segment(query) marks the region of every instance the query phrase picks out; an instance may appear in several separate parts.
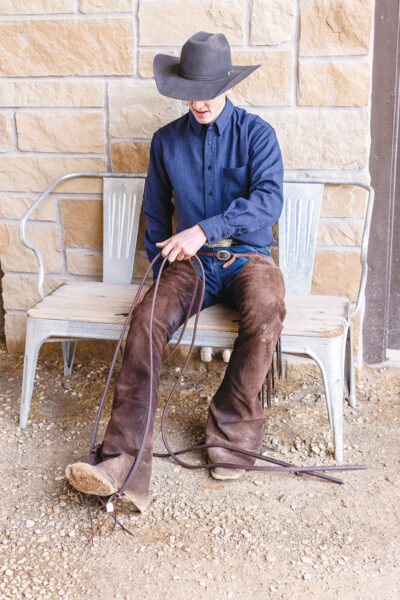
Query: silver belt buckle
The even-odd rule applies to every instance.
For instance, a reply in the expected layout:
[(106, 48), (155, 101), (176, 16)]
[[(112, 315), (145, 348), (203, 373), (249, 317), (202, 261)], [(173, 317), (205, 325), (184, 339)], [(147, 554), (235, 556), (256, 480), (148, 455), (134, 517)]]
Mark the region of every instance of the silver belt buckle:
[(229, 251), (225, 250), (219, 250), (216, 254), (216, 258), (221, 261), (227, 261), (231, 257), (231, 253)]

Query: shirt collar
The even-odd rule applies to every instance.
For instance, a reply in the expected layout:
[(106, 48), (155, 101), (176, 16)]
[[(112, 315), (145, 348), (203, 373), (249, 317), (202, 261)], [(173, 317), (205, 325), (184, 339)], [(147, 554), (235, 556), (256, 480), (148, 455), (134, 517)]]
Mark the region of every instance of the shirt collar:
[(230, 120), (231, 116), (233, 112), (233, 106), (228, 97), (226, 97), (226, 102), (224, 108), (221, 113), (215, 121), (215, 122), (219, 135), (221, 135), (224, 129)]
[[(220, 136), (228, 123), (231, 117), (233, 110), (233, 105), (226, 96), (226, 102), (224, 108), (220, 114), (214, 122), (218, 132)], [(192, 112), (189, 108), (189, 122), (195, 134), (199, 135), (202, 129), (203, 125), (198, 122)]]

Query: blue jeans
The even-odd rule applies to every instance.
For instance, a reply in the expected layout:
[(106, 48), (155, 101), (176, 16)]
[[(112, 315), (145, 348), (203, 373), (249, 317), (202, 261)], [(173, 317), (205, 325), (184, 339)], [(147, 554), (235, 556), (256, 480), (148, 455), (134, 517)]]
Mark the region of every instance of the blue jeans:
[[(233, 263), (225, 266), (228, 261), (225, 262), (211, 256), (199, 256), (204, 268), (205, 276), (205, 296), (203, 304), (203, 309), (218, 302), (222, 302), (226, 304), (231, 304), (229, 291), (235, 277), (250, 260), (246, 257), (237, 257)], [(225, 248), (204, 246), (198, 251), (212, 252), (216, 254), (219, 250), (227, 250), (233, 254), (238, 253), (257, 253), (271, 256), (270, 250), (266, 247), (257, 247), (244, 244), (240, 244)]]

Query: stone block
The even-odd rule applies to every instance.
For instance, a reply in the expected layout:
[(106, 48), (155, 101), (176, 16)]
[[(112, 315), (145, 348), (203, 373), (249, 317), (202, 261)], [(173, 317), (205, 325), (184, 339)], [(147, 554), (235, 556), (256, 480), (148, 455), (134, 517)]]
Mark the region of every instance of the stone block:
[[(5, 309), (12, 309), (27, 310), (41, 300), (38, 288), (38, 277), (13, 273), (6, 273), (2, 280), (3, 296)], [(65, 278), (61, 277), (52, 277), (46, 276), (44, 283), (44, 292), (46, 296), (65, 282)]]
[(102, 20), (88, 18), (83, 20), (66, 19), (5, 21), (0, 22), (0, 76), (15, 76), (19, 77), (40, 76), (59, 76), (74, 75), (83, 76), (106, 75), (131, 75), (133, 71), (133, 37), (131, 20), (112, 18)]
[(84, 13), (103, 12), (130, 12), (132, 9), (132, 0), (80, 0), (79, 8), (80, 12)]
[(82, 81), (0, 81), (0, 107), (7, 107), (41, 106), (48, 107), (58, 106), (63, 107), (101, 107), (103, 104), (103, 93), (101, 84), (94, 82), (87, 82)]
[(180, 46), (192, 35), (201, 30), (212, 33), (220, 32), (225, 34), (230, 44), (242, 44), (244, 37), (245, 0), (192, 0), (188, 2), (183, 2), (179, 0), (142, 0), (139, 4), (139, 37), (141, 46), (165, 45)]
[[(20, 219), (37, 198), (2, 196), (0, 198), (0, 218), (11, 219)], [(30, 220), (52, 221), (57, 221), (57, 206), (54, 198), (47, 197), (42, 203), (34, 212), (30, 218)]]
[(292, 0), (253, 0), (252, 6), (251, 23), (251, 33), (250, 37), (252, 45), (277, 45), (292, 39), (295, 21), (295, 2)]
[(31, 15), (65, 13), (73, 13), (75, 9), (74, 0), (0, 0), (0, 15)]
[[(133, 275), (135, 277), (143, 277), (149, 265), (149, 261), (145, 252), (140, 250), (136, 252), (134, 264)], [(152, 278), (152, 271), (150, 274)]]
[(154, 77), (153, 66), (153, 62), (155, 54), (162, 53), (171, 56), (177, 56), (178, 54), (177, 52), (170, 50), (157, 51), (145, 50), (141, 50), (139, 54), (139, 77)]
[[(53, 180), (65, 174), (75, 172), (102, 172), (105, 168), (104, 158), (86, 158), (54, 157), (0, 156), (0, 190), (17, 191), (43, 192)], [(82, 192), (99, 192), (102, 188), (101, 179), (93, 178), (81, 178), (60, 183), (55, 191)]]
[[(4, 223), (0, 223), (0, 260), (3, 271), (38, 272), (36, 256), (31, 250), (22, 245), (19, 236), (18, 226)], [(38, 248), (41, 253), (44, 264), (45, 272), (61, 272), (62, 268), (62, 253), (60, 250), (60, 236), (58, 227), (54, 225), (46, 223), (29, 223), (26, 228), (26, 237), (32, 244)]]
[(113, 81), (109, 83), (109, 93), (110, 135), (114, 137), (127, 138), (150, 138), (156, 129), (180, 116), (179, 101), (159, 95), (154, 81), (146, 80), (137, 81)]
[(299, 67), (299, 104), (305, 106), (368, 106), (371, 89), (371, 68), (369, 63), (362, 61), (355, 62), (333, 61), (322, 62), (301, 60)]
[(83, 112), (49, 111), (24, 111), (16, 115), (18, 143), (18, 148), (23, 151), (50, 152), (70, 152), (83, 153), (87, 152), (98, 153), (104, 152), (104, 117), (102, 113), (87, 111)]
[(285, 381), (292, 380), (302, 382), (312, 380), (321, 380), (321, 372), (316, 362), (311, 359), (299, 356), (284, 354), (283, 352), (282, 358), (283, 370)]
[(355, 250), (323, 250), (317, 248), (315, 259), (311, 292), (313, 294), (344, 296), (348, 298), (352, 301), (356, 301), (359, 285), (361, 273), (360, 252)]
[(363, 223), (360, 221), (349, 221), (341, 219), (332, 219), (328, 220), (321, 220), (319, 224), (317, 242), (317, 244), (322, 245), (361, 246), (362, 241)]
[(374, 0), (301, 0), (300, 4), (301, 22), (301, 32), (299, 52), (300, 56), (329, 55), (361, 55), (369, 53), (371, 38), (371, 32), (374, 10)]
[(364, 218), (368, 200), (368, 191), (358, 186), (344, 185), (325, 185), (322, 202), (321, 211), (321, 217), (345, 217)]
[(330, 110), (296, 109), (288, 111), (253, 109), (252, 112), (257, 113), (274, 127), (282, 150), (285, 169), (352, 169), (365, 168), (368, 164), (370, 144), (370, 129), (369, 112), (362, 109), (357, 110), (335, 109)]
[(25, 345), (26, 323), (26, 312), (9, 312), (7, 311), (5, 315), (5, 331), (7, 351), (11, 354), (19, 354), (24, 353)]
[(121, 172), (146, 173), (148, 169), (150, 148), (150, 144), (141, 142), (115, 142), (111, 144), (111, 154), (112, 168), (114, 172)]
[(64, 242), (65, 246), (74, 246), (90, 248), (102, 248), (103, 243), (102, 220), (102, 201), (89, 199), (82, 200), (76, 199), (62, 199), (60, 202), (60, 209), (62, 222), (64, 230)]
[(244, 104), (264, 106), (269, 105), (289, 105), (291, 102), (291, 82), (292, 76), (291, 53), (286, 51), (267, 50), (263, 51), (259, 50), (250, 52), (246, 51), (237, 51), (233, 52), (232, 60), (234, 65), (249, 65), (262, 64), (259, 68), (243, 81), (239, 83), (232, 94), (232, 101), (236, 104)]
[(13, 129), (10, 115), (0, 114), (0, 152), (6, 152), (14, 148), (14, 144), (12, 132)]
[(145, 234), (146, 228), (146, 220), (143, 211), (141, 211), (139, 224), (137, 240), (137, 250), (145, 250), (144, 241)]
[(80, 275), (93, 276), (101, 277), (103, 272), (102, 257), (101, 253), (91, 250), (82, 250), (67, 248), (66, 253), (67, 269), (69, 273)]

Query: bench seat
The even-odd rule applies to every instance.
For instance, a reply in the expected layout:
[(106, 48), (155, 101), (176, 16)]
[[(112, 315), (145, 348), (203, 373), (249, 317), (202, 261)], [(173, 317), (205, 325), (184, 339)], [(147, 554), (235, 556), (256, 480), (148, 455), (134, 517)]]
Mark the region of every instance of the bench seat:
[[(96, 282), (75, 282), (62, 285), (29, 310), (27, 315), (31, 318), (122, 325), (129, 310), (138, 288), (138, 284), (127, 285)], [(317, 295), (287, 295), (286, 300), (287, 313), (282, 334), (288, 336), (333, 337), (342, 335), (346, 327), (348, 311), (351, 303), (345, 297)], [(217, 304), (202, 311), (198, 323), (198, 331), (237, 333), (239, 314), (234, 310), (221, 304)], [(188, 321), (187, 332), (189, 335), (194, 326), (194, 316)], [(187, 343), (186, 334), (183, 343)]]

